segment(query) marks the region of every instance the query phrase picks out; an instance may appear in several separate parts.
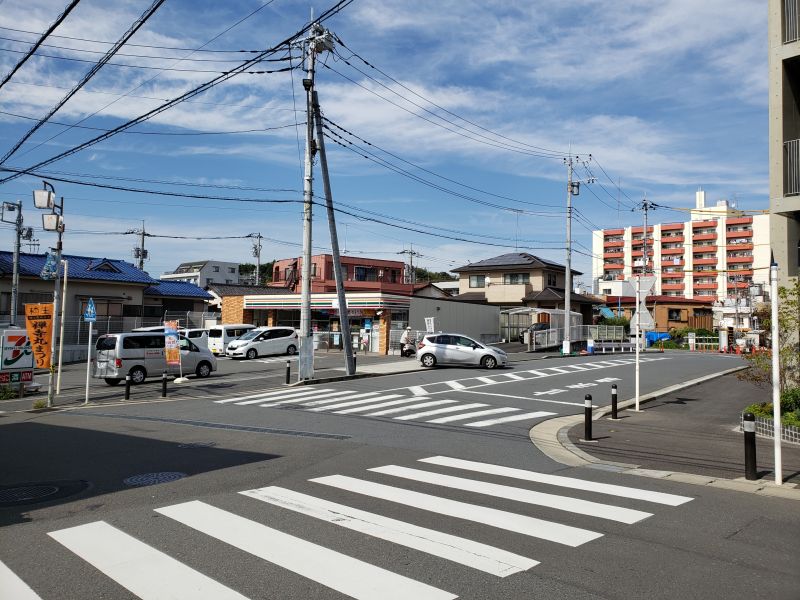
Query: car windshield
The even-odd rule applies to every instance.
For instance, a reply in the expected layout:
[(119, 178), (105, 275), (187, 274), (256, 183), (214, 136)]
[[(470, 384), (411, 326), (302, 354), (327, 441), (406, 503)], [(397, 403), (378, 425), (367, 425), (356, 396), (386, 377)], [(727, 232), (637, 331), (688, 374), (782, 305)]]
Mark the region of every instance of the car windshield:
[(218, 338), (222, 337), (222, 330), (220, 329), (210, 329), (209, 332), (208, 336), (211, 338)]
[(250, 340), (255, 338), (262, 333), (263, 333), (263, 331), (257, 330), (251, 330), (237, 338), (239, 340)]
[(96, 343), (96, 350), (114, 350), (116, 346), (117, 338), (114, 336), (103, 336), (98, 339)]

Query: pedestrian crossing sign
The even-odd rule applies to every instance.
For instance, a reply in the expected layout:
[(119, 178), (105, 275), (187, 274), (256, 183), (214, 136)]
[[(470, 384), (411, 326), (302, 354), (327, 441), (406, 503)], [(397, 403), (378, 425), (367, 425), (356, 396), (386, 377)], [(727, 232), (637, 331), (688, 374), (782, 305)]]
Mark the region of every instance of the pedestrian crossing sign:
[(93, 298), (89, 298), (83, 316), (85, 322), (96, 322), (96, 308), (94, 303)]

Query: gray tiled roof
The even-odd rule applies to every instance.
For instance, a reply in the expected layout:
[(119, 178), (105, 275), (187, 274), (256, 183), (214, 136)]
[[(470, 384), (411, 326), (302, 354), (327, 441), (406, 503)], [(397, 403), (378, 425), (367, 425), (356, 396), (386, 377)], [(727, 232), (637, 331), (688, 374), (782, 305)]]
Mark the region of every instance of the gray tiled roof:
[(271, 295), (291, 293), (290, 289), (283, 287), (260, 286), (252, 285), (226, 284), (220, 284), (212, 283), (205, 288), (221, 297), (228, 296), (263, 295)]
[[(515, 252), (501, 255), (466, 265), (452, 270), (457, 273), (475, 271), (488, 271), (506, 267), (515, 268), (553, 268), (559, 270), (565, 270), (565, 266), (524, 252)], [(573, 274), (582, 274), (572, 269)]]

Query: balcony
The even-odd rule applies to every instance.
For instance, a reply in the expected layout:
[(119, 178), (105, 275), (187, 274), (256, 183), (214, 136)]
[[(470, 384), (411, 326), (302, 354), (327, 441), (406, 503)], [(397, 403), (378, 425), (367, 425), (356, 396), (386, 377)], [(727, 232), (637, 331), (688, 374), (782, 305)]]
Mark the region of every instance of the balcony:
[(753, 277), (753, 269), (729, 269), (728, 273), (732, 276), (741, 277)]
[(693, 254), (705, 253), (714, 252), (718, 249), (716, 244), (701, 245), (699, 244), (692, 247)]
[(730, 230), (726, 231), (726, 238), (730, 239), (731, 238), (752, 238), (753, 234), (752, 228), (747, 230), (732, 231)]
[(717, 258), (715, 257), (713, 258), (696, 258), (692, 261), (694, 265), (717, 265)]
[(663, 234), (661, 240), (662, 245), (669, 243), (682, 243), (686, 240), (682, 234), (680, 235), (674, 235), (668, 236)]
[(700, 233), (693, 235), (692, 240), (694, 242), (715, 240), (717, 236), (715, 232), (708, 232), (704, 233)]
[(608, 258), (623, 258), (625, 253), (621, 250), (618, 251), (608, 252), (603, 253), (603, 258), (607, 259)]
[(753, 250), (753, 245), (751, 241), (747, 243), (739, 244), (729, 244), (725, 247), (729, 251), (736, 251)]
[[(794, 196), (800, 194), (800, 140), (796, 139), (784, 142), (784, 196)], [(791, 3), (796, 6), (796, 1), (791, 1)], [(787, 5), (790, 3), (788, 0)]]
[(661, 232), (668, 231), (682, 231), (684, 227), (684, 223), (672, 223), (668, 224), (661, 224)]
[(608, 230), (604, 230), (604, 237), (620, 236), (624, 235), (624, 229), (606, 229)]
[(685, 287), (683, 283), (670, 283), (666, 282), (663, 282), (661, 287), (662, 291), (683, 291)]
[(735, 217), (733, 218), (727, 218), (727, 226), (740, 225), (747, 225), (753, 223), (753, 217)]
[(693, 277), (697, 278), (698, 277), (705, 277), (707, 278), (716, 276), (717, 272), (716, 270), (694, 270), (692, 273)]
[(717, 290), (717, 282), (711, 283), (699, 283), (695, 282), (692, 289), (699, 290)]
[(618, 241), (604, 241), (604, 245), (603, 243), (604, 248), (607, 248), (624, 247), (624, 241), (620, 240)]
[(620, 270), (624, 269), (624, 265), (623, 264), (611, 263), (605, 263), (603, 267), (605, 271), (606, 270)]
[(693, 229), (701, 228), (706, 227), (706, 228), (713, 227), (717, 227), (717, 220), (706, 220), (704, 221), (697, 221), (692, 223)]
[(727, 286), (730, 289), (746, 289), (751, 285), (751, 281), (735, 281), (737, 282), (728, 281)]
[(753, 256), (727, 256), (727, 264), (744, 264), (753, 262)]
[(661, 255), (663, 256), (667, 255), (668, 256), (681, 255), (682, 256), (686, 250), (682, 247), (678, 248), (661, 248)]

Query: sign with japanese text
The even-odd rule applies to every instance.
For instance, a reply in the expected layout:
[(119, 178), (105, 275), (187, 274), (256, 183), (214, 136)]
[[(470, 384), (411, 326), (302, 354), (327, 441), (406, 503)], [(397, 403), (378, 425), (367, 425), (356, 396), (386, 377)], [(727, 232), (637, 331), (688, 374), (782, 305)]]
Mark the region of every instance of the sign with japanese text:
[(45, 369), (50, 368), (51, 348), (51, 340), (53, 321), (53, 303), (25, 304), (26, 328), (30, 341), (36, 368)]
[(0, 384), (4, 384), (24, 382), (33, 382), (33, 373), (32, 369), (27, 371), (6, 371), (0, 372)]
[(175, 321), (164, 321), (165, 347), (165, 357), (167, 365), (176, 365), (180, 366), (181, 362), (178, 333), (178, 323)]
[(2, 356), (0, 359), (0, 371), (11, 371), (28, 370), (33, 369), (33, 351), (27, 333), (21, 330), (11, 329), (3, 331), (2, 344)]

